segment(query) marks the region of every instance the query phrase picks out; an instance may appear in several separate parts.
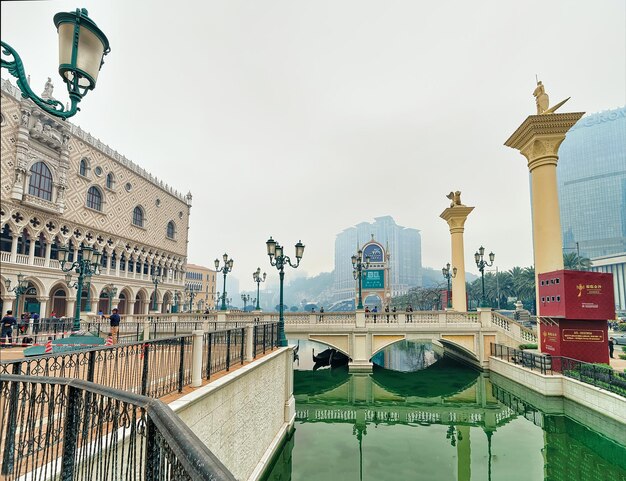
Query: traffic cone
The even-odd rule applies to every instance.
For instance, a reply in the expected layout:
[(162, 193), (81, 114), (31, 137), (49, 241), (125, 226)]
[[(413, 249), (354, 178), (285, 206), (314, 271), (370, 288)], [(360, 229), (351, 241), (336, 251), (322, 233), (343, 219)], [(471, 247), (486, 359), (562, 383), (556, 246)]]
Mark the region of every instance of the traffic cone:
[(113, 340), (111, 335), (106, 339), (105, 346), (109, 346), (113, 345)]
[(45, 350), (44, 353), (47, 354), (52, 353), (53, 351), (52, 344), (52, 340), (48, 340), (45, 346)]

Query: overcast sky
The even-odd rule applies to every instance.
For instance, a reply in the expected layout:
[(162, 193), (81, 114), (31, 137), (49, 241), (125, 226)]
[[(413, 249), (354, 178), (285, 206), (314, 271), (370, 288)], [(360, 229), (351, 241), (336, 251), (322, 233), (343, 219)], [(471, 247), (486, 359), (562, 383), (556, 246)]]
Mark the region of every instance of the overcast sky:
[[(158, 1), (81, 1), (112, 43), (95, 88), (81, 103), (82, 111), (70, 120), (182, 192), (193, 192), (188, 261), (209, 266), (225, 252), (235, 259), (234, 273), (244, 290), (252, 287), (251, 273), (259, 266), (275, 277), (268, 264), (264, 243), (270, 234), (291, 252), (299, 238), (307, 245), (299, 274), (315, 274), (333, 269), (335, 235), (348, 226), (389, 214), (400, 224), (422, 230), (422, 265), (439, 268), (450, 260), (448, 225), (438, 216), (449, 202), (444, 196), (452, 190), (461, 190), (463, 203), (476, 207), (465, 226), (466, 268), (474, 273), (473, 251), (482, 244), (495, 252), (498, 268), (532, 265), (529, 183), (525, 158), (502, 144), (527, 115), (535, 113), (535, 73), (543, 81), (552, 103), (573, 96), (562, 110), (593, 113), (626, 104), (626, 2), (619, 0), (438, 1), (434, 2), (353, 0)], [(35, 92), (41, 93), (47, 76), (53, 77), (55, 98), (66, 101), (67, 95), (57, 72), (57, 35), (51, 19), (57, 11), (72, 11), (79, 5), (74, 1), (2, 2), (2, 40), (13, 46), (21, 56)]]

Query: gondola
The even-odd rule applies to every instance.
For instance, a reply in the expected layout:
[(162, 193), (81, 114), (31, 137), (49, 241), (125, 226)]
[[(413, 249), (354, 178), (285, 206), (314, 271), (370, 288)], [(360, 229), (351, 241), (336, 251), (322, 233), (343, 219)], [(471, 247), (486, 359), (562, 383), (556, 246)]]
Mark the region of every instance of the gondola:
[(315, 355), (314, 350), (312, 355), (313, 357), (314, 365), (313, 370), (317, 370), (321, 367), (329, 366), (333, 368), (345, 365), (348, 363), (349, 359), (346, 355), (332, 348), (329, 348), (319, 353), (319, 355)]

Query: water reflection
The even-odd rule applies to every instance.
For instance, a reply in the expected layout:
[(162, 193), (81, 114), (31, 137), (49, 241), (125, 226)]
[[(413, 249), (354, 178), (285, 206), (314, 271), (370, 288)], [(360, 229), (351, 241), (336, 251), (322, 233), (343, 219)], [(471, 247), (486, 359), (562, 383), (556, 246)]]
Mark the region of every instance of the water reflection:
[(436, 362), (443, 357), (443, 348), (428, 342), (419, 342), (402, 340), (389, 346), (378, 353), (372, 358), (372, 362), (379, 366), (392, 370), (404, 372), (412, 372), (425, 369)]
[[(414, 373), (398, 373), (376, 367), (372, 375), (349, 375), (346, 368), (295, 372), (296, 417), (295, 432), (285, 445), (272, 469), (265, 479), (287, 481), (330, 479), (345, 481), (380, 480), (476, 481), (481, 480), (531, 481), (536, 480), (557, 481), (626, 480), (626, 450), (623, 445), (623, 426), (598, 416), (579, 406), (573, 407), (556, 398), (545, 398), (502, 379), (494, 379), (444, 358), (428, 368)], [(593, 417), (595, 421), (587, 428), (562, 413), (576, 413), (580, 420)]]

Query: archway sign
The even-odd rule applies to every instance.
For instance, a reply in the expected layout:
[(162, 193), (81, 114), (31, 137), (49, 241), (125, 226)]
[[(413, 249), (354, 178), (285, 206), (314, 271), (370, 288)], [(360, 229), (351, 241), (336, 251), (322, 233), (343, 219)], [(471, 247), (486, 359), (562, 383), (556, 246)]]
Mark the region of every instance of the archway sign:
[[(373, 295), (378, 296), (382, 301), (383, 305), (378, 308), (382, 308), (391, 301), (391, 296), (389, 268), (389, 255), (381, 244), (375, 240), (372, 234), (372, 239), (362, 246), (363, 256), (364, 261), (369, 256), (369, 264), (368, 269), (364, 270), (362, 274), (362, 298), (366, 300), (368, 296)], [(358, 295), (358, 285), (356, 285), (355, 300)], [(367, 306), (371, 308), (374, 306)]]

